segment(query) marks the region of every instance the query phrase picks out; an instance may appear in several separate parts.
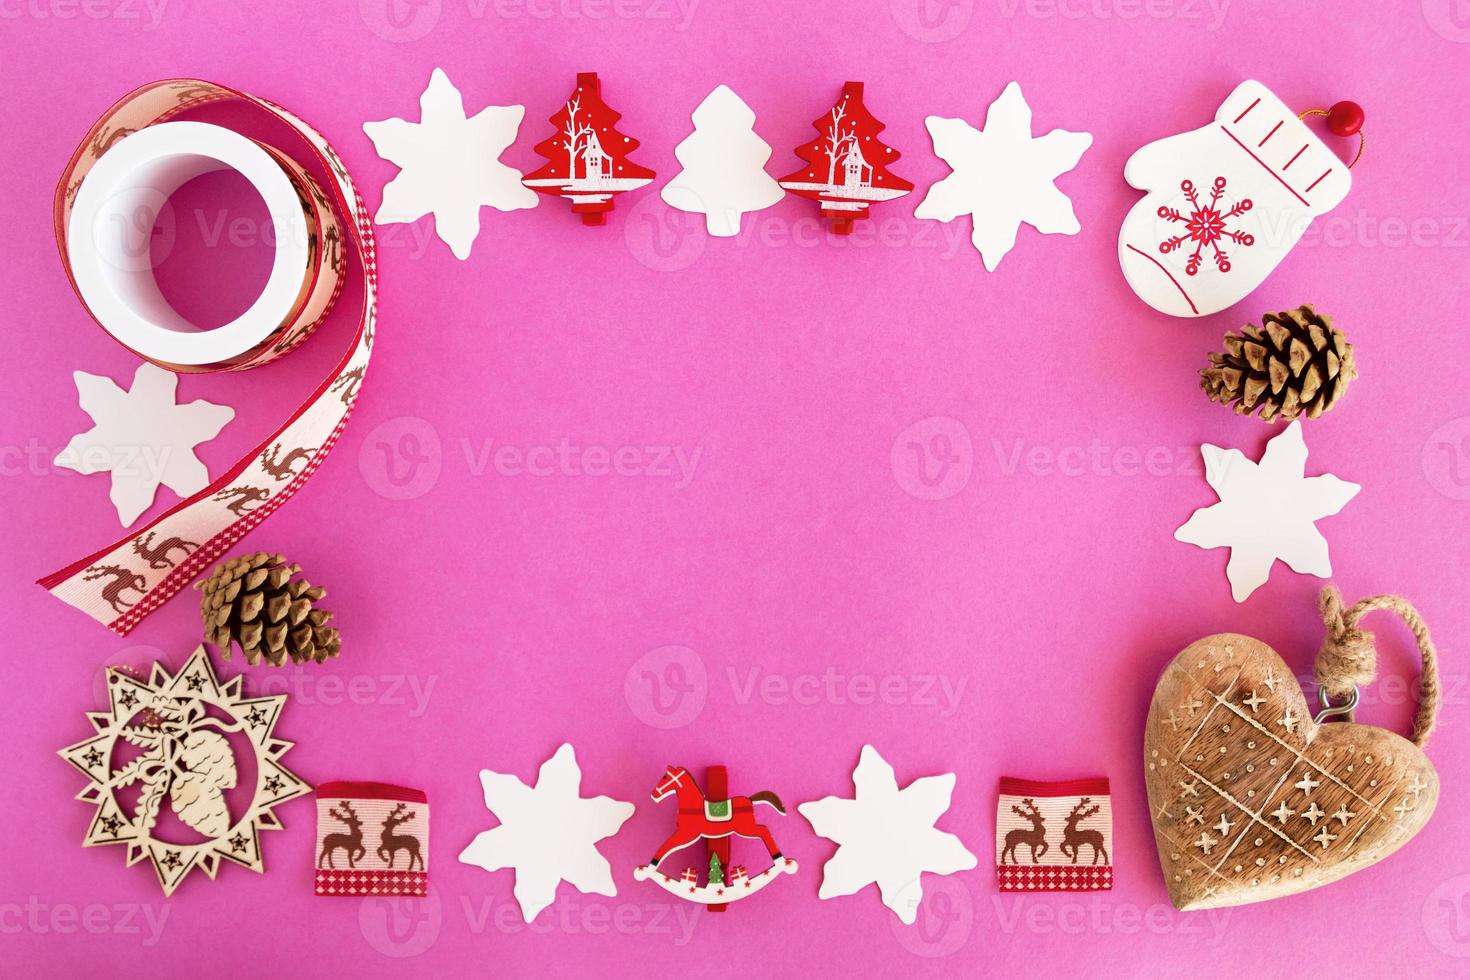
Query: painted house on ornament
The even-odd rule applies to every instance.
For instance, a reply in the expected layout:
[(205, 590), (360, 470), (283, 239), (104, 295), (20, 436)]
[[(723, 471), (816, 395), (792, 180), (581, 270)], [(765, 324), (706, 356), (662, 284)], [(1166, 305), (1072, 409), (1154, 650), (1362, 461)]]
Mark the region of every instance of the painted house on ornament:
[(869, 186), (873, 177), (874, 169), (866, 160), (862, 153), (856, 139), (852, 139), (848, 145), (848, 150), (842, 161), (844, 176), (843, 189), (848, 190)]
[(604, 150), (595, 132), (588, 134), (582, 155), (582, 160), (584, 172), (584, 180), (591, 182), (603, 181), (609, 177), (610, 158)]

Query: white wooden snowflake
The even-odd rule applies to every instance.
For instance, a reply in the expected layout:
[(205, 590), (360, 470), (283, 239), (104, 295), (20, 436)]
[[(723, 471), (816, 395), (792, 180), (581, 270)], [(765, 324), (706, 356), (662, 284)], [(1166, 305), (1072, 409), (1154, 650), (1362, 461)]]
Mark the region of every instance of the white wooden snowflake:
[(976, 867), (977, 859), (953, 834), (937, 830), (934, 823), (948, 810), (956, 777), (951, 773), (918, 779), (899, 790), (893, 769), (871, 745), (865, 745), (853, 776), (855, 799), (832, 797), (799, 805), (797, 809), (818, 834), (839, 844), (837, 852), (825, 865), (819, 899), (853, 894), (872, 883), (878, 884), (883, 902), (906, 924), (914, 924), (922, 895), (921, 876), (925, 872), (946, 875)]
[(417, 124), (398, 118), (365, 123), (363, 129), (373, 142), (378, 155), (400, 167), (402, 172), (384, 187), (382, 203), (373, 219), (379, 224), (412, 222), (427, 214), (434, 214), (436, 233), (460, 260), (467, 259), (480, 228), (479, 211), (484, 204), (505, 211), (536, 207), (537, 193), (522, 185), (522, 173), (500, 162), (498, 156), (514, 142), (525, 111), (523, 106), (489, 106), (467, 119), (461, 95), (442, 70), (436, 68), (420, 100), (421, 118)]
[(110, 378), (74, 371), (81, 408), (94, 420), (94, 428), (74, 436), (54, 460), (56, 465), (85, 474), (111, 472), (110, 498), (124, 527), (129, 526), (152, 504), (160, 483), (184, 498), (203, 489), (210, 483), (207, 469), (194, 453), (195, 446), (214, 438), (234, 416), (234, 409), (200, 400), (176, 405), (177, 375), (145, 361), (137, 368), (130, 389), (124, 392)]
[[(1241, 452), (1206, 444), (1201, 447), (1207, 480), (1218, 496), (1219, 503), (1197, 510), (1175, 533), (1175, 539), (1204, 548), (1230, 547), (1231, 551), (1227, 572), (1235, 601), (1242, 602), (1267, 580), (1273, 562), (1279, 558), (1295, 571), (1324, 578), (1332, 574), (1327, 543), (1315, 526), (1315, 521), (1339, 512), (1362, 488), (1331, 475), (1305, 477), (1307, 451), (1299, 421), (1295, 421), (1270, 441), (1258, 463), (1248, 460)], [(1294, 726), (1282, 719), (1289, 732)]]
[(596, 849), (595, 843), (616, 833), (634, 811), (633, 805), (606, 797), (580, 798), (581, 773), (572, 746), (564, 743), (540, 769), (535, 787), (529, 787), (514, 775), (482, 770), (480, 774), (486, 805), (501, 825), (481, 833), (459, 854), (459, 861), (493, 871), (512, 868), (516, 871), (514, 893), (527, 923), (554, 901), (558, 884), (565, 880), (582, 892), (611, 896), (617, 894), (608, 862)]
[(1053, 184), (1058, 176), (1072, 169), (1092, 142), (1092, 135), (1055, 129), (1041, 137), (1032, 137), (1032, 114), (1017, 82), (1011, 82), (988, 110), (984, 130), (977, 130), (963, 120), (931, 116), (925, 119), (937, 153), (955, 172), (932, 185), (914, 216), (947, 222), (967, 212), (972, 218), (972, 240), (988, 271), (993, 271), (1014, 245), (1020, 223), (1028, 223), (1044, 234), (1076, 235), (1081, 228), (1069, 199)]

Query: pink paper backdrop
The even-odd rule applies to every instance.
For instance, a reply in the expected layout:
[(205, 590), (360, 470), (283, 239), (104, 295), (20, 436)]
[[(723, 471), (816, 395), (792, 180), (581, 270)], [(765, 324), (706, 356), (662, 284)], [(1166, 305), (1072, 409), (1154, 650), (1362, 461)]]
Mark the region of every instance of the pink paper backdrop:
[[(0, 0), (5, 256), (0, 271), (5, 336), (0, 545), (8, 695), (0, 724), (10, 788), (0, 836), (0, 949), (11, 973), (160, 975), (228, 956), (237, 975), (549, 974), (993, 975), (1448, 974), (1470, 957), (1470, 857), (1466, 857), (1466, 532), (1470, 514), (1470, 405), (1464, 336), (1469, 201), (1461, 92), (1470, 61), (1466, 4), (1098, 0), (783, 4), (654, 0), (456, 0), (230, 4), (156, 0)], [(380, 779), (424, 787), (433, 801), (433, 900), (415, 909), (311, 897), (312, 805), (288, 804), (261, 878), (229, 866), (213, 884), (198, 874), (170, 900), (117, 849), (83, 850), (79, 777), (53, 754), (84, 734), (104, 664), (185, 656), (199, 633), (190, 592), (120, 640), (30, 582), (118, 534), (105, 483), (52, 468), (48, 459), (85, 424), (69, 376), (75, 368), (126, 380), (137, 362), (89, 323), (67, 287), (51, 243), (51, 186), (77, 138), (110, 101), (146, 79), (198, 74), (292, 106), (333, 140), (374, 206), (395, 169), (375, 156), (360, 123), (416, 111), (431, 68), (445, 67), (470, 107), (523, 102), (527, 121), (505, 161), (525, 171), (576, 71), (593, 69), (663, 183), (696, 101), (722, 81), (750, 102), (780, 175), (844, 79), (861, 79), (917, 191), (847, 242), (823, 239), (812, 203), (793, 197), (748, 219), (740, 239), (712, 241), (647, 191), (627, 196), (605, 229), (581, 228), (558, 202), (507, 215), (487, 210), (472, 259), (458, 263), (423, 223), (382, 229), (380, 344), (352, 426), (310, 487), (246, 543), (286, 551), (329, 587), (347, 647), (329, 667), (249, 674), (295, 694), (279, 733), (300, 743), (287, 759), (307, 780)], [(1399, 856), (1328, 889), (1264, 906), (1184, 916), (1171, 911), (1155, 860), (1140, 769), (1142, 723), (1157, 670), (1187, 642), (1225, 628), (1261, 636), (1306, 674), (1319, 638), (1313, 580), (1277, 566), (1268, 585), (1241, 607), (1229, 600), (1224, 554), (1174, 543), (1171, 530), (1212, 497), (1194, 461), (1201, 440), (1260, 451), (1269, 429), (1207, 403), (1194, 375), (1228, 327), (1307, 300), (1336, 315), (1358, 348), (1363, 377), (1338, 411), (1307, 428), (1311, 467), (1363, 483), (1363, 493), (1323, 526), (1346, 595), (1398, 590), (1418, 603), (1444, 649), (1447, 704), (1430, 752), (1445, 781), (1439, 816)], [(1350, 196), (1246, 302), (1198, 323), (1157, 316), (1129, 293), (1114, 259), (1118, 224), (1137, 195), (1120, 178), (1126, 156), (1145, 142), (1200, 125), (1246, 76), (1302, 109), (1352, 97), (1366, 105), (1371, 141)], [(728, 763), (737, 792), (772, 787), (790, 804), (851, 790), (850, 773), (865, 740), (877, 744), (903, 779), (955, 770), (954, 805), (942, 822), (981, 857), (976, 872), (929, 881), (918, 927), (900, 928), (873, 890), (818, 902), (819, 867), (834, 851), (793, 812), (773, 827), (803, 872), (721, 917), (701, 916), (630, 875), (672, 825), (646, 794), (665, 763)], [(1020, 80), (1040, 129), (1091, 130), (1096, 142), (1060, 185), (1077, 205), (1079, 237), (1022, 234), (998, 271), (987, 275), (968, 243), (968, 225), (913, 221), (924, 188), (946, 173), (921, 125), (926, 112), (978, 119), (1009, 79)], [(570, 891), (530, 929), (513, 909), (511, 877), (457, 864), (457, 851), (490, 823), (475, 775), (484, 766), (531, 776), (563, 739), (576, 744), (588, 791), (635, 801), (639, 812), (605, 848), (620, 889), (615, 899)], [(1113, 779), (1118, 887), (1109, 894), (1001, 896), (989, 861), (999, 775), (1044, 779), (1104, 774)], [(181, 194), (164, 268), (183, 306), (241, 302), (260, 267), (258, 212), (235, 187)], [(180, 394), (234, 405), (240, 416), (204, 453), (216, 473), (306, 391), (344, 340), (340, 317), (299, 355), (246, 376), (184, 378)], [(1402, 630), (1383, 623), (1381, 677), (1361, 717), (1406, 731), (1416, 662)], [(913, 426), (950, 437), (948, 459), (908, 456)], [(619, 450), (630, 475), (587, 475)]]

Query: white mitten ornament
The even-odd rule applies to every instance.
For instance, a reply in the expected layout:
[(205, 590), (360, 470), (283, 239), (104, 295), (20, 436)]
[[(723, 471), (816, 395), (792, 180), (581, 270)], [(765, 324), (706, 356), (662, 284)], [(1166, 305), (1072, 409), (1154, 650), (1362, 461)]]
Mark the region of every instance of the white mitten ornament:
[[(1228, 97), (1208, 126), (1150, 143), (1130, 156), (1123, 173), (1130, 186), (1148, 192), (1126, 216), (1119, 237), (1119, 256), (1124, 275), (1134, 292), (1154, 309), (1177, 317), (1203, 317), (1233, 305), (1257, 287), (1296, 244), (1314, 217), (1326, 213), (1343, 200), (1350, 187), (1349, 167), (1261, 82), (1243, 81)], [(1310, 114), (1328, 114), (1328, 129), (1340, 136), (1359, 135), (1363, 119), (1360, 107), (1344, 101), (1328, 112), (1313, 110)]]

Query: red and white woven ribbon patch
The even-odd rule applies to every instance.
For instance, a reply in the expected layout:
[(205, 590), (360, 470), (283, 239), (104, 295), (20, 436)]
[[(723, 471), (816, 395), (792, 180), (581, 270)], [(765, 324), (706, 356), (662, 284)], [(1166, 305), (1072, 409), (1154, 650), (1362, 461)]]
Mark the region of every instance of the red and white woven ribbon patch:
[(1107, 890), (1112, 888), (1112, 813), (1108, 779), (1100, 778), (1047, 783), (1004, 777), (1000, 781), (996, 837), (996, 862), (998, 883), (1001, 891), (1076, 891)]
[(315, 892), (318, 896), (427, 895), (429, 844), (429, 811), (426, 794), (419, 790), (374, 782), (327, 782), (316, 787), (318, 817), (316, 849)]

